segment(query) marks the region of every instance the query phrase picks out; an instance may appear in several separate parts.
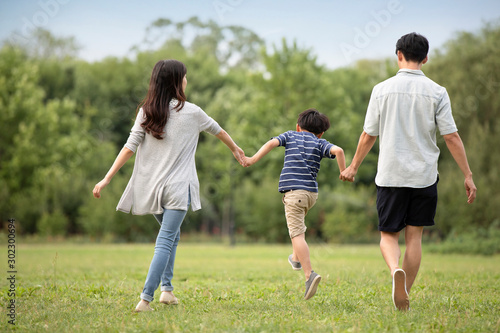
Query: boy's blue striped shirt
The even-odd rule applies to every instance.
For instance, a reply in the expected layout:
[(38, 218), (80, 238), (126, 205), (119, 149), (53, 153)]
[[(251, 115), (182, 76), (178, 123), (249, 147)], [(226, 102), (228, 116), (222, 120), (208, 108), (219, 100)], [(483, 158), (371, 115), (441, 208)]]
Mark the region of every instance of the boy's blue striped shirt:
[(290, 190), (305, 190), (313, 192), (318, 192), (318, 185), (316, 179), (317, 173), (319, 172), (321, 159), (324, 157), (334, 159), (336, 155), (331, 155), (330, 151), (333, 145), (326, 140), (317, 138), (313, 133), (305, 132), (288, 131), (276, 137), (279, 141), (279, 145), (285, 147), (285, 153), (284, 164), (279, 181), (279, 191), (284, 192)]

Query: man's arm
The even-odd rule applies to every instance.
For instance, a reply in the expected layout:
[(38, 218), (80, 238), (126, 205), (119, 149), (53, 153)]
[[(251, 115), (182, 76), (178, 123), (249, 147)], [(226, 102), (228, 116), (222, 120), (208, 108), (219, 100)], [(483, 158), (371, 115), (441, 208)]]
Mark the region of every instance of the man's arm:
[(463, 174), (465, 178), (464, 184), (469, 204), (475, 200), (477, 189), (475, 185), (472, 177), (472, 173), (469, 166), (464, 146), (458, 132), (454, 132), (454, 133), (443, 135), (443, 137), (449, 150), (459, 167)]
[(256, 154), (251, 157), (245, 157), (245, 162), (244, 166), (250, 166), (254, 164), (260, 160), (260, 159), (266, 155), (273, 149), (279, 146), (279, 140), (275, 138), (273, 138), (264, 144), (259, 150)]
[(362, 162), (366, 156), (373, 146), (377, 138), (376, 136), (372, 136), (368, 135), (364, 130), (360, 137), (356, 151), (355, 155), (349, 167), (342, 171), (339, 177), (341, 180), (346, 181), (353, 182), (360, 166)]

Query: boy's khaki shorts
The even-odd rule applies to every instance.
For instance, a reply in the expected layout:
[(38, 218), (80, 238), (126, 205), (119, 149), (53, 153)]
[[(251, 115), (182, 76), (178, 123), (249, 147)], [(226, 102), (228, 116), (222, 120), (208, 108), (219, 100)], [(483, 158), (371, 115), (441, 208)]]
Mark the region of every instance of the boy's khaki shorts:
[(290, 237), (293, 238), (301, 234), (305, 233), (306, 229), (305, 222), (305, 217), (307, 213), (315, 204), (318, 197), (318, 193), (304, 190), (292, 190), (285, 193), (283, 197), (283, 201), (285, 210), (285, 214)]

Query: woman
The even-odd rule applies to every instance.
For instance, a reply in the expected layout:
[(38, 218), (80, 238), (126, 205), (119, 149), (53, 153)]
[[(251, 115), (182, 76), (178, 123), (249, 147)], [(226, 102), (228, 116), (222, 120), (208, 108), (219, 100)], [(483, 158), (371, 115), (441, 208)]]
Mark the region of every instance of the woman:
[(180, 227), (190, 204), (193, 212), (201, 208), (198, 180), (195, 163), (195, 155), (199, 133), (204, 131), (216, 136), (232, 151), (234, 156), (241, 164), (244, 153), (223, 129), (199, 107), (186, 101), (185, 90), (187, 83), (186, 74), (187, 70), (183, 63), (175, 60), (163, 60), (154, 65), (147, 94), (140, 106), (128, 140), (105, 177), (94, 187), (93, 196), (99, 199), (101, 190), (109, 184), (112, 178), (133, 154), (137, 153), (131, 178), (117, 206), (117, 210), (138, 215), (153, 214), (161, 225), (156, 241), (154, 253), (140, 301), (136, 307), (135, 312), (151, 311), (150, 303), (153, 299), (154, 293), (161, 281), (161, 292), (160, 302), (166, 304), (179, 304), (173, 293), (172, 278), (177, 245), (180, 237)]

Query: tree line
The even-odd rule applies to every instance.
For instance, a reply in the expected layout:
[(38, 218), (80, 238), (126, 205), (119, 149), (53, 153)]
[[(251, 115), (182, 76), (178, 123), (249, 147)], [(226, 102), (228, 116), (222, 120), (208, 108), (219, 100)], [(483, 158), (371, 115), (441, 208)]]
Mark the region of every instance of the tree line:
[[(174, 58), (186, 63), (188, 71), (187, 100), (198, 105), (225, 128), (249, 156), (271, 137), (295, 128), (297, 114), (311, 106), (329, 116), (332, 126), (323, 137), (345, 149), (348, 164), (354, 154), (372, 88), (377, 83), (396, 74), (398, 67), (395, 59), (362, 60), (349, 67), (330, 69), (318, 64), (314, 50), (301, 48), (286, 39), (269, 49), (260, 37), (248, 29), (232, 26), (226, 27), (192, 18), (183, 23), (159, 18), (145, 32), (144, 42), (132, 48), (130, 57), (109, 57), (97, 62), (87, 62), (76, 57), (78, 47), (74, 39), (58, 37), (45, 30), (35, 30), (29, 44), (20, 45), (4, 40), (0, 51), (0, 212), (4, 227), (9, 218), (15, 218), (22, 233), (49, 236), (85, 235), (92, 238), (120, 241), (153, 241), (158, 227), (153, 217), (139, 217), (116, 212), (115, 208), (131, 174), (133, 163), (129, 162), (112, 181), (99, 201), (92, 198), (91, 191), (95, 183), (104, 175), (125, 142), (133, 122), (137, 106), (146, 93), (152, 68), (159, 59)], [(460, 134), (465, 144), (476, 184), (479, 190), (476, 202), (470, 206), (466, 204), (461, 173), (441, 140), (439, 199), (436, 226), (427, 231), (428, 237), (440, 242), (452, 242), (457, 249), (462, 244), (475, 244), (477, 239), (497, 251), (495, 245), (500, 238), (500, 173), (498, 169), (500, 162), (500, 97), (498, 93), (500, 84), (500, 24), (487, 22), (479, 32), (460, 32), (430, 56), (430, 61), (422, 68), (426, 75), (447, 88)], [(183, 226), (183, 232), (229, 235), (232, 240), (283, 242), (288, 239), (280, 193), (277, 187), (284, 152), (277, 149), (251, 168), (241, 168), (224, 147), (209, 135), (201, 134), (196, 162), (200, 179), (203, 210), (189, 213)], [(354, 184), (345, 184), (338, 180), (338, 166), (324, 160), (319, 174), (320, 194), (317, 204), (307, 217), (309, 238), (329, 242), (372, 242), (378, 239), (374, 180), (378, 154), (376, 145), (363, 164)]]

